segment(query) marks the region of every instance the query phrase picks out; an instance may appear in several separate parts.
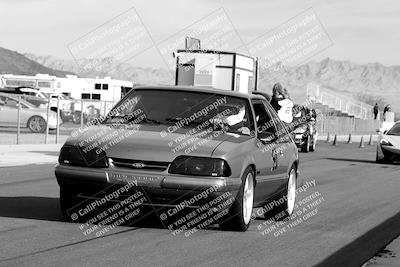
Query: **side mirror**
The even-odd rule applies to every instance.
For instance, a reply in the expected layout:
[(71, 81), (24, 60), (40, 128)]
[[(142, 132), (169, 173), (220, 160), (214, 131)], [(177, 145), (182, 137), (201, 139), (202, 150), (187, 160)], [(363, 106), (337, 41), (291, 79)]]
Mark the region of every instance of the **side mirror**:
[(259, 132), (258, 135), (258, 137), (262, 142), (267, 143), (271, 143), (277, 140), (277, 135), (276, 137), (275, 133), (271, 132)]
[(387, 134), (388, 130), (386, 130), (382, 133), (384, 134)]

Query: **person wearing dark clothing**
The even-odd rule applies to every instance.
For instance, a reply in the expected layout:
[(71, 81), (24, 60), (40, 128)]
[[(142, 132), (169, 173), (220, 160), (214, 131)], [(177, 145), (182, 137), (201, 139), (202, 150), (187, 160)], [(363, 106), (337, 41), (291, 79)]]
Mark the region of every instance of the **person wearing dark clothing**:
[(279, 83), (275, 83), (272, 90), (272, 97), (270, 103), (275, 110), (276, 111), (278, 111), (281, 107), (278, 102), (284, 99), (283, 94), (283, 88), (281, 84)]
[(376, 121), (377, 119), (377, 118), (379, 111), (378, 103), (377, 102), (373, 108), (374, 118)]

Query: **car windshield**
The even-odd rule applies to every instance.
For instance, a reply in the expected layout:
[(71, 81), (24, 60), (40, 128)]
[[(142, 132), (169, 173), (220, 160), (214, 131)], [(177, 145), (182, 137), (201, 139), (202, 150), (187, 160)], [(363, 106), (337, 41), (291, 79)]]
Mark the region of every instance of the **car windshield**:
[(138, 123), (163, 124), (174, 125), (180, 128), (185, 127), (195, 127), (208, 122), (223, 127), (233, 132), (248, 134), (253, 129), (249, 110), (249, 105), (247, 100), (243, 98), (209, 93), (175, 90), (139, 89), (130, 92), (128, 96), (118, 103), (108, 115), (104, 122), (105, 124), (124, 123)]
[[(0, 104), (4, 105), (8, 103), (11, 105), (13, 105), (14, 102), (16, 107), (18, 102), (18, 97), (8, 96), (10, 95), (1, 94), (0, 97)], [(21, 104), (29, 108), (37, 108), (32, 104), (23, 99), (21, 99)]]
[(393, 135), (400, 136), (400, 123), (397, 123), (385, 134), (389, 135)]

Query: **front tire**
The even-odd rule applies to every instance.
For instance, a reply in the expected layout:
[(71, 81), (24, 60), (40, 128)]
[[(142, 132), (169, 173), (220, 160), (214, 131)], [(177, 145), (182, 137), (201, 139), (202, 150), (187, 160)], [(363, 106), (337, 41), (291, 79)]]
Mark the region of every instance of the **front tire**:
[(236, 197), (235, 201), (232, 205), (227, 215), (227, 219), (221, 223), (221, 226), (226, 229), (230, 229), (238, 231), (246, 231), (249, 227), (251, 221), (252, 213), (254, 202), (254, 172), (251, 167), (247, 167), (242, 177), (242, 184), (240, 189)]
[(384, 155), (383, 158), (379, 158), (378, 151), (376, 151), (376, 162), (379, 163), (385, 163), (387, 161)]
[[(274, 218), (276, 220), (283, 220), (289, 217), (293, 214), (295, 205), (296, 194), (297, 180), (297, 171), (295, 166), (292, 166), (288, 174), (288, 180), (286, 186), (286, 191), (282, 192), (276, 197), (272, 201), (268, 201), (265, 207), (269, 207), (263, 211), (265, 220), (266, 219)], [(279, 205), (274, 206), (270, 209), (272, 203), (279, 203)]]
[(72, 122), (75, 124), (80, 124), (81, 120), (81, 112), (79, 111), (75, 111), (72, 116)]
[(310, 146), (310, 135), (307, 135), (307, 137), (306, 141), (301, 148), (302, 153), (303, 152), (307, 152), (305, 153), (309, 152)]
[(77, 192), (69, 187), (65, 186), (60, 186), (60, 199), (59, 197), (61, 211), (64, 217), (67, 221), (75, 221), (71, 218), (71, 214), (74, 213), (73, 208), (82, 202), (78, 199), (75, 197), (79, 194)]
[(34, 133), (42, 133), (46, 131), (46, 123), (45, 119), (39, 116), (33, 116), (28, 120), (27, 125), (30, 131)]
[(316, 148), (316, 144), (317, 140), (316, 141), (316, 136), (313, 136), (313, 140), (312, 144), (309, 149), (311, 152), (314, 152)]

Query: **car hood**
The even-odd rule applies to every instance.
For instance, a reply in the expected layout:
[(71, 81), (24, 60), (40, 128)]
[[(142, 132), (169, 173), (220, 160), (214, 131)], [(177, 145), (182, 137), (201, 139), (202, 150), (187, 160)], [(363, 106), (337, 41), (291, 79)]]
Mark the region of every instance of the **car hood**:
[[(185, 137), (185, 132), (181, 131), (172, 133), (168, 133), (162, 137), (162, 133), (165, 127), (155, 125), (153, 126), (147, 125), (123, 126), (113, 127), (104, 125), (88, 127), (82, 130), (78, 130), (70, 136), (64, 145), (70, 145), (84, 147), (95, 150), (100, 148), (105, 151), (108, 157), (146, 160), (151, 161), (158, 161), (171, 162), (176, 157), (180, 155), (185, 155), (209, 157), (212, 156), (212, 152), (223, 142), (233, 137), (225, 133), (221, 133), (217, 136), (210, 138), (200, 138), (194, 139), (192, 135)], [(93, 145), (97, 140), (98, 144), (94, 149)]]
[(382, 135), (382, 139), (383, 138), (389, 141), (394, 147), (399, 148), (400, 148), (400, 136), (392, 135)]

